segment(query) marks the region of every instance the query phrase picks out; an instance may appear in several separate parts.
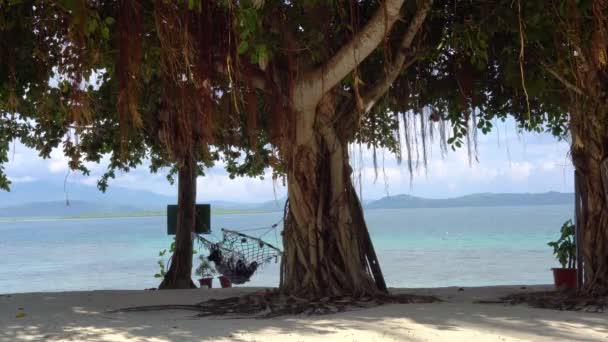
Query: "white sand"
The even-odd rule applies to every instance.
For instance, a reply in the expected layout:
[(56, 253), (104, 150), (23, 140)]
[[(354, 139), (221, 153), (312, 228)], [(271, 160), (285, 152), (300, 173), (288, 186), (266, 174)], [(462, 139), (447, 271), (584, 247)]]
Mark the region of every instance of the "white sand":
[[(285, 342), (308, 341), (516, 341), (557, 341), (561, 340), (582, 341), (608, 341), (608, 313), (600, 314), (533, 309), (523, 305), (514, 306), (498, 304), (473, 304), (477, 299), (495, 299), (502, 295), (519, 291), (542, 290), (547, 287), (528, 287), (524, 290), (517, 286), (468, 288), (458, 292), (458, 288), (393, 290), (399, 292), (436, 295), (447, 302), (428, 304), (391, 305), (325, 316), (294, 316), (268, 320), (211, 318), (203, 319), (193, 317), (195, 313), (187, 311), (171, 311), (128, 313), (107, 313), (108, 310), (131, 306), (161, 304), (191, 304), (212, 297), (233, 296), (256, 290), (249, 288), (165, 291), (104, 291), (0, 295), (0, 341), (247, 341), (276, 341)], [(25, 312), (25, 317), (17, 318), (16, 313)]]

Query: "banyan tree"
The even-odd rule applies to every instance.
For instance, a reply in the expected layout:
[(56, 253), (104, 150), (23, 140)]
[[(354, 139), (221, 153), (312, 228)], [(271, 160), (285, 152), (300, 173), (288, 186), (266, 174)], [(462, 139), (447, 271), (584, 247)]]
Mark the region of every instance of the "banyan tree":
[[(74, 168), (82, 167), (80, 160), (112, 152), (113, 169), (127, 168), (148, 150), (177, 167), (179, 178), (179, 213), (174, 261), (162, 287), (190, 288), (191, 248), (190, 234), (193, 224), (195, 160), (206, 160), (213, 146), (236, 146), (254, 151), (266, 136), (273, 149), (272, 156), (261, 156), (285, 175), (290, 200), (283, 235), (285, 253), (281, 289), (285, 292), (314, 296), (345, 294), (373, 294), (385, 290), (365, 225), (361, 205), (353, 187), (347, 149), (368, 111), (380, 100), (405, 66), (414, 58), (413, 44), (431, 7), (431, 1), (409, 2), (395, 0), (360, 2), (184, 1), (76, 1), (31, 2), (7, 8), (25, 13), (20, 24), (2, 28), (3, 37), (27, 35), (26, 59), (41, 68), (40, 75), (21, 74), (26, 68), (14, 61), (7, 63), (9, 78), (5, 94), (15, 93), (33, 108), (15, 108), (5, 111), (34, 119), (35, 127), (20, 136), (32, 146), (47, 149), (58, 144), (71, 129), (75, 138), (64, 143), (66, 152), (74, 156)], [(43, 117), (41, 108), (49, 90), (61, 93), (51, 98), (61, 109), (61, 116)], [(364, 80), (360, 71), (368, 63), (377, 70), (378, 77)], [(99, 87), (82, 87), (93, 73), (102, 80)], [(47, 85), (52, 77), (61, 77), (59, 90)], [(6, 45), (2, 58), (10, 58), (15, 41)], [(47, 126), (57, 127), (52, 140), (46, 134)], [(40, 92), (30, 97), (27, 93), (40, 87)], [(369, 265), (377, 269), (373, 276)]]
[(608, 290), (608, 233), (606, 185), (608, 181), (606, 169), (608, 135), (606, 131), (608, 116), (608, 2), (602, 0), (524, 1), (505, 0), (492, 2), (480, 1), (463, 2), (448, 1), (437, 7), (429, 26), (425, 41), (431, 48), (423, 61), (407, 69), (395, 85), (395, 91), (401, 91), (409, 101), (399, 101), (403, 111), (426, 113), (430, 119), (441, 117), (451, 122), (453, 131), (447, 143), (456, 148), (466, 145), (471, 156), (475, 157), (475, 128), (485, 133), (492, 129), (494, 121), (514, 117), (521, 130), (547, 131), (560, 139), (569, 139), (571, 144), (570, 157), (580, 180), (582, 216), (579, 225), (582, 235), (580, 241), (584, 266), (584, 291), (593, 294), (606, 294)]
[(560, 20), (555, 33), (556, 41), (542, 41), (540, 54), (550, 49), (555, 51), (549, 61), (540, 61), (544, 71), (559, 82), (566, 95), (563, 102), (569, 113), (572, 161), (581, 178), (582, 219), (581, 223), (583, 261), (584, 260), (584, 290), (596, 294), (608, 294), (608, 127), (608, 1), (601, 0), (591, 1), (565, 1), (556, 6), (554, 12)]

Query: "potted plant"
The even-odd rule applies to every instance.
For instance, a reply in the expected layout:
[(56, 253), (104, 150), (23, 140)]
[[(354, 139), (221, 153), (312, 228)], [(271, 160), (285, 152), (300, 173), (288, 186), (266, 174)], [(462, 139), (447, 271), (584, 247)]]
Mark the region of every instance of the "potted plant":
[(230, 279), (223, 275), (221, 275), (218, 277), (222, 288), (230, 288), (232, 287), (232, 283), (231, 283)]
[(562, 268), (552, 268), (555, 286), (556, 288), (573, 289), (577, 289), (577, 271), (575, 267), (576, 261), (575, 227), (570, 219), (561, 226), (561, 237), (556, 241), (547, 243), (553, 250), (554, 254), (562, 266)]
[(210, 263), (205, 256), (199, 254), (200, 265), (195, 269), (195, 274), (200, 277), (199, 281), (201, 288), (212, 288), (213, 276), (218, 273)]

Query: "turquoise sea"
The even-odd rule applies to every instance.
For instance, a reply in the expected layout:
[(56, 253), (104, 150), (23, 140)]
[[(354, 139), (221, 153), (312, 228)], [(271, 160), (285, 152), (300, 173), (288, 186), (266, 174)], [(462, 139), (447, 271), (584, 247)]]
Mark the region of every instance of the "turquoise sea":
[[(548, 206), (418, 209), (379, 209), (366, 211), (366, 218), (387, 283), (390, 287), (428, 287), (512, 284), (546, 284), (552, 281), (550, 268), (557, 266), (547, 242), (556, 238), (562, 223), (572, 216), (573, 208), (567, 205)], [(143, 289), (157, 286), (159, 281), (152, 276), (157, 272), (158, 251), (170, 245), (171, 238), (166, 235), (166, 219), (162, 217), (118, 218), (0, 222), (0, 293), (108, 289)], [(212, 215), (213, 234), (208, 237), (215, 240), (221, 237), (220, 227), (240, 230), (268, 226), (280, 219), (281, 213)], [(276, 286), (278, 282), (278, 265), (270, 264), (256, 274), (246, 286)], [(274, 244), (280, 236), (271, 232), (263, 238)]]

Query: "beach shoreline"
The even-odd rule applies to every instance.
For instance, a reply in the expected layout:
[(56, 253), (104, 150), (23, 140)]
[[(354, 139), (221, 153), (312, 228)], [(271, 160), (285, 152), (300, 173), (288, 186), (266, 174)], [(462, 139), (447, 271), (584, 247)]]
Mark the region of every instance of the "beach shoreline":
[(245, 294), (265, 289), (244, 287), (228, 289), (151, 291), (147, 290), (111, 290), (25, 293), (0, 295), (0, 341), (221, 341), (279, 341), (283, 342), (331, 340), (340, 341), (476, 341), (521, 341), (525, 340), (544, 341), (571, 340), (604, 341), (608, 340), (608, 313), (571, 312), (531, 308), (525, 305), (475, 304), (479, 300), (495, 300), (502, 296), (518, 292), (551, 290), (549, 285), (514, 286), (454, 287), (414, 289), (392, 288), (390, 292), (437, 296), (441, 303), (388, 305), (322, 316), (287, 316), (271, 319), (227, 319), (223, 317), (199, 318), (191, 311), (164, 311), (125, 313), (110, 313), (109, 311), (132, 306), (172, 304), (192, 304), (213, 298), (223, 298)]

